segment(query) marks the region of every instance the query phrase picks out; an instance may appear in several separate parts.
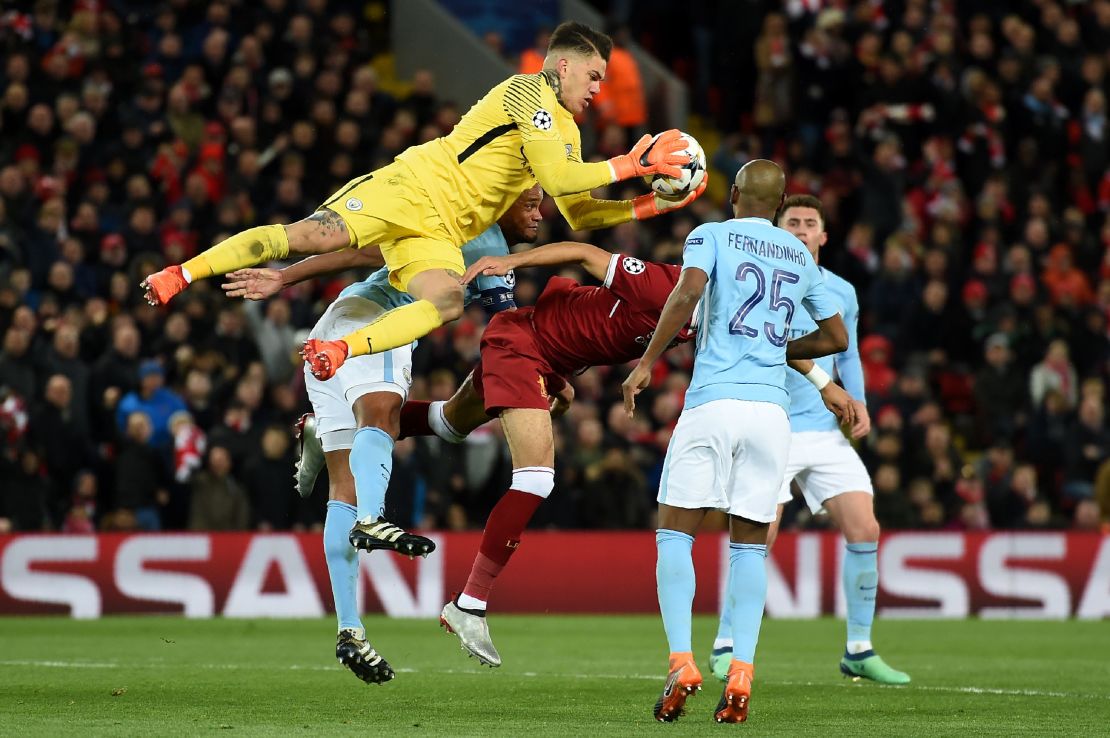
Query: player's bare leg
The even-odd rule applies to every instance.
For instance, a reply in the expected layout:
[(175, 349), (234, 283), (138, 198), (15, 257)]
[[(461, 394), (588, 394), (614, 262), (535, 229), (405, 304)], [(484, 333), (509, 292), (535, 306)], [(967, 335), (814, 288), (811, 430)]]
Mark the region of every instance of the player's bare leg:
[(357, 549), (369, 551), (383, 549), (411, 556), (426, 556), (436, 548), (434, 542), (424, 536), (408, 533), (384, 517), (384, 502), (391, 472), (393, 443), (399, 432), (400, 414), (403, 398), (395, 392), (381, 391), (361, 395), (352, 405), (358, 428), (355, 434), (350, 457), (350, 470), (355, 484), (358, 518), (350, 528), (349, 543)]
[(140, 284), (147, 302), (152, 305), (163, 305), (194, 281), (294, 255), (309, 255), (339, 250), (352, 245), (352, 238), (341, 217), (331, 210), (323, 209), (293, 224), (257, 226), (230, 237), (181, 264), (169, 266), (146, 277)]
[(482, 663), (491, 666), (500, 666), (501, 659), (490, 637), (486, 616), (487, 602), (495, 580), (519, 545), (521, 534), (538, 506), (552, 491), (554, 484), (554, 443), (549, 411), (530, 408), (505, 409), (501, 414), (501, 422), (510, 450), (514, 469), (512, 486), (498, 502), (487, 520), (480, 548), (463, 592), (443, 608), (440, 621), (449, 631), (458, 635), (464, 649)]
[(465, 436), (492, 419), (486, 412), (482, 400), (473, 384), (471, 372), (466, 378), (462, 384), (451, 398), (447, 400), (442, 409), (445, 420), (461, 435)]
[(839, 665), (841, 673), (853, 679), (865, 678), (884, 684), (906, 684), (911, 681), (910, 676), (887, 665), (872, 647), (871, 634), (878, 583), (877, 554), (880, 528), (873, 511), (873, 495), (862, 491), (844, 492), (828, 499), (823, 505), (846, 540), (843, 574), (843, 583), (847, 605), (847, 646)]
[(355, 516), (355, 483), (349, 467), (349, 449), (336, 449), (324, 453), (329, 475), (329, 501), (324, 533), (324, 547), (339, 626), (336, 648), (336, 659), (365, 683), (384, 683), (394, 678), (395, 674), (388, 662), (376, 652), (367, 640), (364, 628), (359, 617), (357, 601), (358, 553), (347, 541), (347, 532)]
[(654, 719), (664, 722), (673, 722), (683, 716), (686, 699), (702, 688), (702, 677), (695, 663), (690, 643), (691, 635), (691, 618), (695, 579), (691, 550), (695, 533), (708, 511), (704, 509), (689, 509), (660, 504), (658, 514), (656, 577), (660, 611), (669, 648), (668, 671), (663, 690), (653, 709)]

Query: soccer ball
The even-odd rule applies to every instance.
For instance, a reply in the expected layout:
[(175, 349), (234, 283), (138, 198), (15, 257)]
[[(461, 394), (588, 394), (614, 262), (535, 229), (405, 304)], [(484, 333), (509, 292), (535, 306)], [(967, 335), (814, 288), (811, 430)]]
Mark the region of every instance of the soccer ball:
[(691, 159), (689, 164), (683, 166), (681, 175), (677, 178), (659, 174), (652, 175), (644, 178), (654, 191), (662, 197), (670, 199), (681, 199), (699, 186), (707, 175), (705, 152), (694, 137), (687, 133), (682, 133), (681, 138), (685, 140), (687, 144), (685, 151), (690, 154)]

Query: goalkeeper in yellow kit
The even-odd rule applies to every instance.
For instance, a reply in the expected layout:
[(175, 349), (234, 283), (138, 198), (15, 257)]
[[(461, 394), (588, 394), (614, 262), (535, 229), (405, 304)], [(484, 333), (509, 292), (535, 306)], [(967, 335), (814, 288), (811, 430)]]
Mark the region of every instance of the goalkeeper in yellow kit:
[(163, 304), (195, 280), (294, 255), (309, 255), (348, 248), (380, 247), (392, 284), (417, 299), (338, 341), (306, 343), (305, 356), (320, 379), (330, 377), (347, 356), (382, 352), (408, 344), (462, 314), (464, 291), (458, 280), (465, 271), (460, 247), (490, 227), (523, 191), (538, 183), (551, 195), (573, 229), (601, 228), (683, 207), (703, 192), (704, 187), (680, 200), (663, 200), (653, 193), (625, 201), (595, 200), (589, 191), (613, 182), (656, 173), (677, 176), (689, 159), (678, 131), (670, 130), (653, 139), (645, 135), (628, 154), (595, 164), (582, 162), (580, 134), (574, 120), (600, 90), (612, 44), (607, 36), (579, 23), (567, 22), (553, 32), (542, 73), (512, 76), (477, 102), (447, 136), (407, 149), (392, 163), (352, 181), (328, 198), (316, 213), (294, 224), (258, 226), (231, 237), (189, 260), (150, 275), (141, 284), (151, 305)]

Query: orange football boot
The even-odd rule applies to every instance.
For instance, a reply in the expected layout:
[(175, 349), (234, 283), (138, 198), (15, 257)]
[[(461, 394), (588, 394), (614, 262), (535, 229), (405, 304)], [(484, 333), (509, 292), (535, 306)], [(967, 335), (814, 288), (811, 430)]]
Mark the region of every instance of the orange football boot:
[(189, 282), (184, 277), (181, 266), (174, 265), (149, 275), (140, 283), (140, 287), (145, 290), (145, 298), (149, 304), (154, 306), (167, 304), (171, 298), (189, 286)]
[(347, 359), (348, 345), (342, 340), (307, 339), (304, 343), (301, 353), (302, 357), (309, 366), (310, 370), (314, 377), (320, 380), (331, 379)]
[(752, 664), (733, 659), (730, 664), (727, 681), (720, 701), (717, 707), (714, 717), (718, 723), (740, 723), (746, 721), (748, 714), (754, 668)]
[(673, 722), (683, 715), (686, 699), (702, 688), (702, 677), (695, 663), (691, 652), (671, 653), (669, 660), (669, 671), (662, 694), (654, 707), (654, 718), (662, 722)]

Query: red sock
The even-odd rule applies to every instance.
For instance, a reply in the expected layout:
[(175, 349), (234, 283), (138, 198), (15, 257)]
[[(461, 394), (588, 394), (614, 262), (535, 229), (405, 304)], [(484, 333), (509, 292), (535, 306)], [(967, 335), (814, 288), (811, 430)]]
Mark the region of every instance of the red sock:
[(431, 401), (408, 400), (402, 407), (400, 414), (400, 430), (399, 439), (416, 436), (429, 436), (435, 434), (430, 426), (428, 418)]
[(519, 545), (521, 535), (543, 498), (533, 494), (510, 489), (499, 501), (492, 510), (485, 527), (481, 544), (463, 593), (482, 601), (487, 601), (494, 582)]

